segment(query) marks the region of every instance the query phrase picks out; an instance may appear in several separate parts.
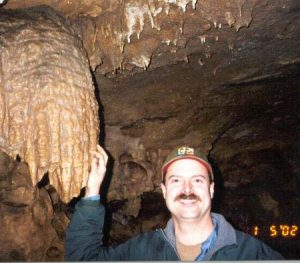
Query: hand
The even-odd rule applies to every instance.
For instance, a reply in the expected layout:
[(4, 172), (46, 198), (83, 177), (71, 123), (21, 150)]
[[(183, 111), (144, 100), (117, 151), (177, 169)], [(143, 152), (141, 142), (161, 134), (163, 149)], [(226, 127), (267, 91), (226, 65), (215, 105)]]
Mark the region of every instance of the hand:
[(94, 196), (99, 194), (99, 192), (104, 176), (106, 172), (106, 168), (108, 157), (106, 153), (103, 149), (103, 148), (98, 145), (97, 146), (97, 151), (91, 151), (92, 155), (93, 153), (93, 158), (91, 164), (91, 168), (87, 182), (86, 186), (85, 197)]

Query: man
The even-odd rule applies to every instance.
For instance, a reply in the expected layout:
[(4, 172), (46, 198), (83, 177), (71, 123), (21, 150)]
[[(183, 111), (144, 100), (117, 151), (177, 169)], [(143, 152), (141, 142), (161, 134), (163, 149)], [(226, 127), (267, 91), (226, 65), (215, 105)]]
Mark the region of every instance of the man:
[(111, 260), (187, 260), (191, 261), (210, 260), (250, 260), (283, 259), (281, 255), (265, 244), (251, 236), (236, 230), (219, 214), (211, 213), (211, 203), (214, 193), (214, 177), (212, 169), (205, 155), (200, 150), (185, 146), (176, 148), (168, 156), (162, 168), (162, 182), (161, 187), (167, 206), (171, 213), (171, 218), (164, 230), (160, 229), (147, 233), (141, 234), (116, 247), (102, 247), (102, 240), (103, 236), (102, 231), (105, 211), (99, 200), (99, 190), (106, 170), (107, 156), (105, 152), (101, 147), (97, 145), (97, 151), (93, 152), (94, 156), (91, 166), (91, 170), (87, 184), (85, 197), (79, 201), (67, 231), (66, 244), (66, 260)]

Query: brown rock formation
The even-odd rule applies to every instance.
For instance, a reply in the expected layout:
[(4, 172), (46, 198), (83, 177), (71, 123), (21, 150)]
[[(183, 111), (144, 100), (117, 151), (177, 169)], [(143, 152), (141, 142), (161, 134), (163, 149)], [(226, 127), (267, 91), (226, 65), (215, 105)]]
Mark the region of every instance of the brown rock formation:
[(261, 1), (255, 0), (238, 0), (224, 1), (220, 0), (208, 1), (186, 0), (119, 0), (109, 1), (105, 0), (97, 1), (58, 1), (54, 0), (46, 1), (35, 0), (29, 1), (10, 0), (4, 8), (22, 8), (45, 3), (67, 16), (80, 28), (84, 45), (88, 53), (92, 69), (97, 68), (103, 74), (126, 69), (140, 68), (144, 69), (157, 67), (180, 61), (188, 61), (188, 56), (195, 53), (202, 53), (204, 57), (216, 44), (219, 40), (223, 42), (226, 37), (229, 46), (234, 47), (232, 40), (235, 35), (233, 29), (228, 31), (228, 27), (233, 28), (237, 31), (242, 27), (249, 26), (252, 20), (252, 10)]
[(94, 89), (87, 58), (82, 46), (81, 41), (69, 23), (51, 9), (44, 7), (12, 11), (0, 9), (0, 57), (1, 61), (0, 80), (0, 123), (1, 127), (0, 131), (1, 149), (13, 157), (18, 155), (29, 164), (31, 178), (33, 185), (40, 181), (45, 173), (49, 172), (50, 183), (56, 188), (63, 201), (67, 202), (79, 194), (80, 190), (85, 184), (90, 161), (89, 150), (94, 149), (97, 141), (99, 131), (98, 108), (94, 93)]
[(51, 200), (47, 192), (43, 189), (39, 189), (33, 186), (31, 181), (28, 167), (25, 163), (12, 160), (9, 156), (0, 151), (0, 223), (1, 227), (0, 236), (0, 257), (1, 261), (28, 261), (51, 260), (63, 260), (63, 236), (58, 236), (60, 225), (65, 230), (68, 221), (63, 215), (54, 213)]

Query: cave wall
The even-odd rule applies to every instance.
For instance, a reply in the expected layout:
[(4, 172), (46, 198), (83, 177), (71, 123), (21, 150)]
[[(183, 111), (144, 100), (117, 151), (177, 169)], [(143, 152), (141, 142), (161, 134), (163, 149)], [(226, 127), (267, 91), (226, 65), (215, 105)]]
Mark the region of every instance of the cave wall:
[[(160, 191), (160, 167), (168, 151), (175, 145), (184, 144), (201, 147), (207, 153), (215, 171), (217, 192), (214, 202), (214, 211), (222, 212), (236, 227), (251, 233), (253, 225), (265, 226), (268, 230), (270, 224), (299, 224), (299, 192), (297, 188), (300, 178), (299, 157), (299, 78), (300, 2), (295, 0), (267, 1), (116, 1), (27, 1), (11, 0), (6, 3), (1, 11), (10, 12), (17, 8), (27, 8), (44, 3), (61, 12), (68, 20), (66, 30), (74, 30), (79, 46), (83, 45), (89, 64), (94, 75), (100, 105), (99, 122), (93, 125), (101, 130), (100, 141), (111, 156), (102, 192), (103, 199), (108, 209), (107, 244), (117, 244), (139, 233), (164, 226), (168, 216)], [(29, 191), (48, 194), (52, 203), (43, 226), (51, 233), (51, 240), (60, 240), (53, 245), (49, 240), (39, 250), (38, 254), (22, 244), (15, 251), (5, 247), (4, 259), (61, 259), (63, 236), (67, 221), (62, 215), (68, 215), (73, 203), (64, 207), (50, 181), (38, 189), (32, 184)], [(288, 259), (299, 258), (298, 243), (300, 237), (288, 239), (282, 237), (272, 238), (266, 232), (259, 237), (277, 249)], [(18, 206), (1, 198), (3, 215), (9, 215), (8, 209)], [(35, 203), (46, 202), (34, 197), (25, 212), (29, 214)], [(52, 222), (58, 210), (61, 219)], [(79, 195), (80, 187), (71, 195)], [(40, 209), (46, 209), (46, 204)]]
[[(299, 155), (299, 78), (297, 74), (299, 67), (291, 67), (276, 79), (253, 80), (242, 83), (227, 83), (228, 72), (224, 71), (215, 77), (213, 87), (207, 72), (202, 68), (197, 67), (195, 63), (170, 66), (128, 77), (121, 76), (109, 79), (98, 74), (98, 83), (101, 83), (101, 99), (105, 124), (105, 146), (114, 158), (114, 165), (107, 197), (113, 213), (112, 240), (117, 243), (139, 232), (163, 226), (168, 215), (164, 207), (163, 200), (159, 198), (160, 188), (160, 167), (169, 149), (178, 144), (185, 144), (202, 147), (208, 154), (216, 175), (216, 194), (214, 202), (214, 211), (222, 212), (237, 227), (252, 234), (252, 227), (258, 225), (266, 227), (263, 239), (289, 258), (297, 258), (297, 240), (283, 240), (271, 238), (268, 234), (268, 227), (273, 224), (298, 224), (299, 216), (297, 209), (299, 204), (297, 184), (299, 183), (299, 169), (296, 161)], [(134, 193), (141, 201), (140, 205), (131, 201), (130, 196)], [(127, 156), (128, 166), (124, 169), (124, 156)], [(129, 188), (138, 181), (141, 187)], [(134, 209), (139, 210), (137, 218)], [(150, 186), (149, 194), (145, 189)], [(144, 184), (151, 179), (151, 184)], [(283, 243), (288, 250), (283, 249)]]
[(18, 160), (14, 160), (5, 153), (0, 152), (0, 223), (1, 227), (0, 236), (1, 243), (0, 250), (0, 257), (1, 261), (62, 261), (64, 249), (64, 234), (69, 220), (64, 211), (59, 209), (58, 202), (53, 198), (51, 199), (48, 191), (49, 189), (34, 187), (30, 178), (30, 172), (27, 164)]

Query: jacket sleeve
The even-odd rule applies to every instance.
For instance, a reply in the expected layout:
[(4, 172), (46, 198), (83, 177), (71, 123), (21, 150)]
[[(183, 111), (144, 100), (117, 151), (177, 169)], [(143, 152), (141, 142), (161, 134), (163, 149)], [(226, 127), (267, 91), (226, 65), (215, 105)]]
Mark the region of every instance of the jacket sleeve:
[(282, 260), (284, 259), (281, 254), (274, 250), (266, 244), (263, 242), (247, 234), (236, 231), (237, 232), (237, 236), (239, 249), (239, 259), (250, 260)]
[[(167, 255), (165, 252), (166, 242), (162, 242), (159, 238), (155, 230), (155, 234), (149, 234), (139, 235), (115, 247), (106, 247), (102, 246), (103, 233), (102, 230), (104, 223), (105, 208), (96, 200), (81, 199), (75, 206), (75, 210), (66, 232), (65, 253), (65, 261), (105, 261), (140, 260), (144, 259), (151, 260), (157, 260), (161, 259), (163, 254), (163, 260)], [(152, 244), (150, 249), (147, 245)], [(152, 251), (162, 251), (159, 253)]]
[(278, 252), (274, 250), (270, 247), (264, 243), (262, 243), (260, 253), (258, 253), (257, 259), (260, 260), (284, 260), (283, 256)]
[(75, 210), (66, 232), (65, 253), (65, 261), (110, 261), (131, 260), (135, 260), (141, 257), (140, 253), (136, 253), (136, 248), (140, 242), (141, 237), (131, 239), (126, 242), (115, 247), (104, 247), (102, 242), (103, 236), (103, 230), (105, 211), (104, 206), (97, 200), (92, 200), (82, 199), (75, 205)]
[(68, 261), (91, 260), (97, 260), (97, 255), (102, 245), (102, 241), (103, 235), (102, 230), (104, 222), (104, 218), (105, 210), (98, 200), (90, 200), (82, 199), (75, 205), (75, 211), (72, 217), (66, 232), (65, 253), (65, 259)]

